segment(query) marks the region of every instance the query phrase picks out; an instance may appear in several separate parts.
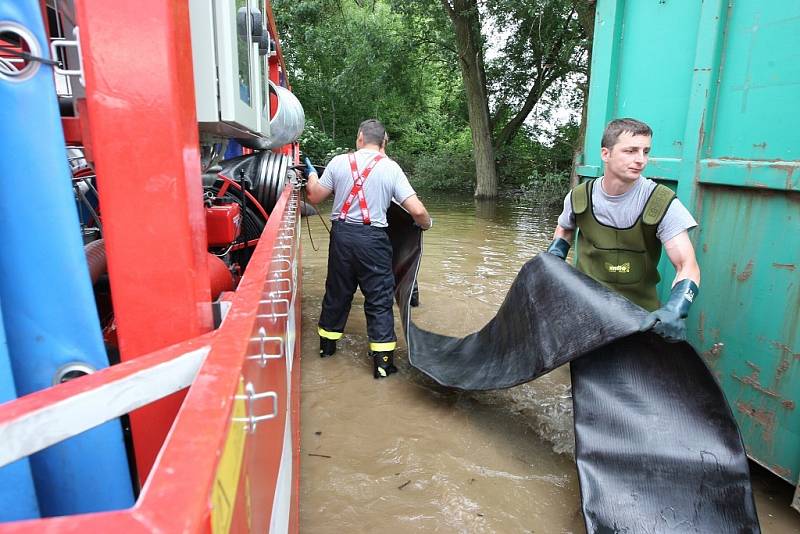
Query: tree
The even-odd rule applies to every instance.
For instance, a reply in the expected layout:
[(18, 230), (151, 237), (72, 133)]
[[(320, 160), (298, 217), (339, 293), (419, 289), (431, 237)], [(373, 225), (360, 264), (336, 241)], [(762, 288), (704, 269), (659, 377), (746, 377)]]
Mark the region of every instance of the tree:
[(494, 198), (497, 194), (497, 174), (492, 136), (484, 61), (484, 43), (482, 38), (480, 17), (477, 0), (440, 0), (453, 25), (459, 64), (466, 94), (474, 150), (476, 170), (476, 179), (475, 198)]
[(308, 119), (320, 132), (331, 139), (338, 146), (352, 146), (358, 124), (364, 119), (376, 117), (386, 121), (391, 129), (408, 110), (425, 108), (428, 91), (424, 78), (427, 74), (416, 69), (414, 62), (417, 52), (409, 47), (409, 40), (402, 18), (392, 11), (385, 1), (374, 0), (274, 0), (273, 5), (293, 90), (303, 104)]
[(496, 125), (495, 148), (499, 150), (513, 138), (547, 90), (573, 72), (582, 72), (585, 68), (583, 61), (586, 44), (581, 26), (577, 16), (577, 6), (582, 0), (491, 0), (488, 4), (488, 11), (499, 32), (509, 35), (491, 66), (490, 71), (498, 104), (495, 115)]
[[(436, 2), (446, 14), (452, 27), (452, 39), (439, 35), (435, 38), (445, 52), (450, 51), (459, 66), (469, 113), (469, 122), (472, 133), (476, 166), (475, 197), (490, 198), (497, 195), (497, 159), (502, 160), (506, 151), (544, 95), (557, 84), (562, 84), (565, 90), (581, 89), (564, 82), (570, 74), (587, 72), (588, 68), (586, 51), (591, 41), (582, 18), (578, 17), (593, 9), (583, 0), (395, 0), (395, 8), (418, 15), (428, 9), (428, 17)], [(486, 32), (506, 37), (503, 43), (487, 41)], [(430, 41), (431, 25), (418, 28), (424, 34), (423, 40)], [(490, 47), (498, 53), (487, 63), (486, 55)]]
[[(307, 143), (323, 153), (327, 147), (351, 147), (359, 121), (374, 116), (386, 122), (391, 138), (390, 153), (413, 174), (416, 162), (425, 160), (425, 171), (447, 174), (447, 161), (474, 160), (475, 197), (490, 198), (496, 195), (500, 179), (514, 184), (536, 156), (526, 152), (525, 146), (541, 145), (541, 129), (531, 119), (532, 113), (545, 118), (556, 94), (567, 91), (580, 106), (586, 87), (577, 76), (588, 71), (587, 53), (592, 25), (587, 17), (593, 14), (592, 0), (272, 0), (293, 89), (303, 104), (316, 143)], [(464, 175), (464, 166), (458, 165), (458, 180), (473, 178)]]
[(578, 4), (578, 18), (586, 40), (588, 44), (586, 48), (586, 63), (585, 75), (583, 83), (579, 85), (583, 104), (579, 129), (577, 136), (577, 141), (574, 147), (573, 158), (573, 164), (571, 168), (570, 179), (570, 186), (573, 187), (577, 185), (579, 180), (577, 172), (578, 156), (585, 150), (585, 135), (586, 131), (590, 74), (589, 66), (591, 65), (592, 51), (591, 43), (593, 43), (596, 0), (588, 0), (587, 2)]

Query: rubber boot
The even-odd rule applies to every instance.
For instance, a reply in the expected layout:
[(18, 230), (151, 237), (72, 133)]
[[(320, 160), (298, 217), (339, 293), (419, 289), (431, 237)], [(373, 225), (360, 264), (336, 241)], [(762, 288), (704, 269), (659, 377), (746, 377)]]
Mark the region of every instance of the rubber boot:
[(320, 357), (325, 358), (333, 355), (336, 351), (336, 341), (331, 339), (320, 337)]
[(374, 369), (373, 375), (375, 379), (385, 378), (392, 374), (397, 372), (398, 370), (393, 363), (393, 351), (384, 351), (382, 352), (372, 352), (371, 355), (373, 359)]

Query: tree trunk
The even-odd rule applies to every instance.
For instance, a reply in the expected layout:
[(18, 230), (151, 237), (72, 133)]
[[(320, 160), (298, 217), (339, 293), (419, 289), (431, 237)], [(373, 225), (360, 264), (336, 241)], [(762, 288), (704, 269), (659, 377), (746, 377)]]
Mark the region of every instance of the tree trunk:
[(476, 0), (445, 0), (441, 0), (454, 26), (457, 47), (463, 82), (467, 100), (469, 119), (473, 143), (476, 169), (476, 179), (475, 198), (495, 198), (497, 194), (497, 175), (490, 123), (483, 57), (483, 50), (480, 31), (480, 19)]
[(522, 108), (502, 129), (497, 136), (494, 143), (495, 150), (500, 151), (511, 142), (519, 131), (522, 125), (543, 95), (545, 90), (552, 84), (553, 79), (546, 81), (542, 81), (546, 76), (541, 68), (537, 73), (532, 87), (527, 96)]
[(332, 128), (331, 139), (336, 140), (336, 110), (334, 100), (332, 96), (331, 96), (330, 100), (331, 106), (332, 124)]
[(322, 133), (326, 133), (323, 115), (321, 105), (320, 107), (318, 103), (318, 111), (320, 122), (320, 130), (321, 128)]
[(577, 172), (578, 166), (583, 164), (584, 160), (585, 144), (585, 138), (587, 126), (588, 103), (591, 68), (596, 2), (592, 0), (584, 4), (578, 4), (582, 7), (578, 11), (578, 18), (585, 35), (587, 43), (587, 64), (586, 79), (581, 89), (583, 101), (579, 130), (573, 157), (573, 163), (570, 175), (570, 187), (573, 188), (578, 185), (579, 179)]

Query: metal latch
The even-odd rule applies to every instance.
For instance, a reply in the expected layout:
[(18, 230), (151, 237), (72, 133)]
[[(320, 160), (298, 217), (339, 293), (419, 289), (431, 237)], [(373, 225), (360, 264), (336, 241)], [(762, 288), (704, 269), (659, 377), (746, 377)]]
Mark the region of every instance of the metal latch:
[[(250, 337), (251, 341), (259, 341), (259, 354), (253, 355), (247, 357), (248, 360), (257, 360), (261, 368), (265, 367), (269, 359), (280, 359), (284, 353), (284, 341), (283, 337), (275, 336), (267, 336), (267, 332), (263, 326), (259, 328), (257, 337)], [(266, 342), (277, 341), (279, 342), (279, 349), (278, 353), (267, 353), (265, 348)]]
[(51, 41), (50, 46), (51, 55), (53, 60), (58, 60), (58, 55), (57, 51), (59, 47), (66, 49), (72, 47), (76, 49), (79, 65), (78, 70), (70, 69), (65, 69), (58, 66), (54, 66), (54, 73), (66, 76), (78, 76), (80, 84), (85, 87), (85, 83), (83, 71), (83, 63), (80, 45), (79, 28), (75, 27), (73, 31), (74, 40), (68, 40), (61, 38), (55, 38)]
[[(288, 317), (290, 307), (290, 303), (288, 299), (279, 298), (281, 299), (261, 299), (259, 302), (260, 305), (271, 305), (271, 313), (260, 313), (255, 316), (259, 319), (264, 319), (268, 318), (274, 320), (284, 317)], [(277, 304), (281, 304), (285, 305), (285, 311), (280, 311), (276, 312), (275, 308)]]
[(275, 258), (271, 260), (271, 263), (278, 263), (287, 267), (273, 270), (273, 272), (277, 273), (281, 273), (290, 272), (292, 269), (292, 265), (290, 261), (286, 259), (281, 257), (282, 258)]
[[(256, 393), (252, 383), (248, 383), (245, 387), (245, 395), (235, 395), (235, 400), (245, 400), (247, 403), (247, 417), (243, 418), (234, 417), (232, 420), (235, 422), (241, 422), (245, 423), (245, 431), (249, 433), (254, 433), (259, 422), (275, 418), (277, 416), (278, 402), (278, 396), (276, 392), (272, 391)], [(272, 412), (268, 414), (257, 416), (255, 414), (255, 401), (260, 400), (266, 398), (272, 398)]]
[(276, 288), (272, 291), (268, 292), (268, 295), (279, 295), (288, 294), (292, 293), (291, 280), (288, 278), (277, 278), (267, 281), (273, 284)]

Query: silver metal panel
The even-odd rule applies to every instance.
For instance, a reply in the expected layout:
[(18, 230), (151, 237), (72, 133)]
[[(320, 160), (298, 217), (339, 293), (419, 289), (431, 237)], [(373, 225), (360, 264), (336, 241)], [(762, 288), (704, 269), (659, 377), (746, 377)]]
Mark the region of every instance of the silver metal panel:
[[(245, 44), (237, 33), (237, 9), (244, 7), (250, 9), (256, 5), (250, 0), (218, 0), (214, 5), (217, 54), (219, 78), (220, 118), (224, 121), (236, 124), (253, 132), (258, 132), (258, 115), (256, 86), (258, 75), (257, 71), (258, 55), (253, 56), (254, 47), (248, 37)], [(249, 60), (240, 57), (240, 51), (244, 54), (248, 54)], [(249, 35), (250, 25), (248, 17), (247, 29)]]
[(190, 0), (189, 5), (195, 91), (197, 118), (199, 123), (217, 123), (220, 119), (220, 112), (217, 98), (218, 92), (216, 75), (217, 69), (215, 46), (214, 16), (212, 3), (207, 0)]
[[(259, 107), (259, 133), (264, 137), (269, 137), (270, 133), (270, 105), (269, 72), (269, 53), (258, 60), (260, 77), (258, 81)], [(264, 31), (269, 31), (266, 27)]]

